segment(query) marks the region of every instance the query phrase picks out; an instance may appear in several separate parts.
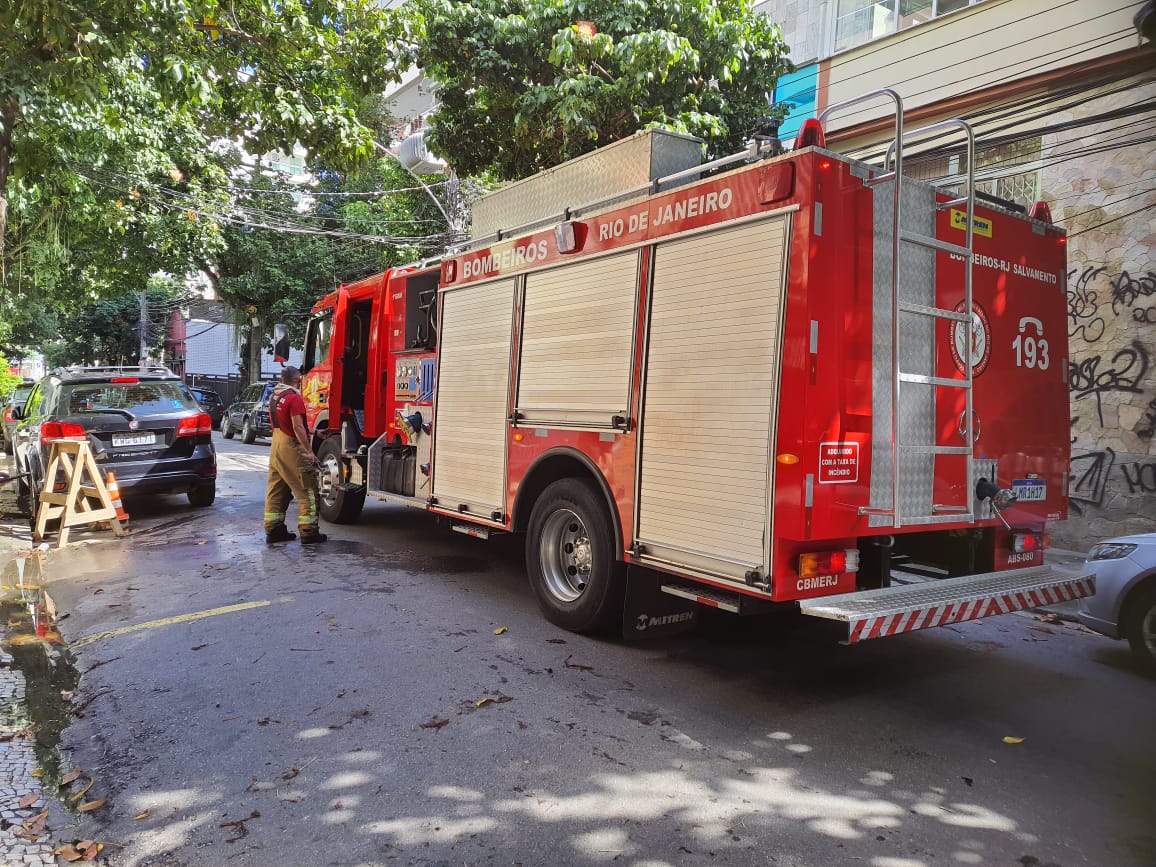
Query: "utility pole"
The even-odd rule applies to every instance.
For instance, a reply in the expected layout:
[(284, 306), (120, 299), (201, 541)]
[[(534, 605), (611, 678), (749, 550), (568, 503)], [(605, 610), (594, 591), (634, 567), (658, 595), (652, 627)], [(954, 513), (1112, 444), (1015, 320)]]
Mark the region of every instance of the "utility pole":
[(140, 369), (145, 369), (148, 365), (148, 303), (146, 290), (140, 291), (140, 313), (139, 334), (140, 340), (139, 362)]

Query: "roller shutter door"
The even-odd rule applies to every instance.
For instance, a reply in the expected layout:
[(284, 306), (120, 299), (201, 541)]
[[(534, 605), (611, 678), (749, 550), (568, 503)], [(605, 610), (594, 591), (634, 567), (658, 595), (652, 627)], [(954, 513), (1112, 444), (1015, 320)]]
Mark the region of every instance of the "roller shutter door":
[(507, 406), (513, 306), (515, 280), (508, 279), (442, 293), (438, 381), (434, 435), (433, 493), (441, 507), (457, 510), (464, 505), (470, 513), (490, 518), (492, 512), (505, 510)]
[(520, 420), (543, 426), (611, 427), (613, 415), (625, 416), (629, 402), (632, 345), (636, 313), (638, 251), (634, 251), (529, 275), (526, 280), (517, 407)]
[(769, 491), (772, 480), (771, 448), (780, 370), (780, 315), (784, 294), (788, 216), (660, 244), (656, 253), (641, 434), (641, 462), (637, 540), (649, 558), (740, 581), (751, 570), (767, 574), (769, 526)]

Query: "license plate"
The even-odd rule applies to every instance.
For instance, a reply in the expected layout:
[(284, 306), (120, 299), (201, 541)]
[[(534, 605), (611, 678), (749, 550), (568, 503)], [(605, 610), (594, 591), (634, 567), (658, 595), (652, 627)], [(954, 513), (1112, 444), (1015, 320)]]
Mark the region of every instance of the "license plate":
[(112, 446), (119, 447), (149, 445), (155, 444), (157, 435), (153, 432), (146, 433), (128, 434), (114, 434), (112, 437)]
[(1038, 502), (1046, 500), (1047, 496), (1047, 481), (1030, 479), (1031, 480), (1014, 480), (1012, 486), (1012, 491), (1016, 495), (1019, 502)]

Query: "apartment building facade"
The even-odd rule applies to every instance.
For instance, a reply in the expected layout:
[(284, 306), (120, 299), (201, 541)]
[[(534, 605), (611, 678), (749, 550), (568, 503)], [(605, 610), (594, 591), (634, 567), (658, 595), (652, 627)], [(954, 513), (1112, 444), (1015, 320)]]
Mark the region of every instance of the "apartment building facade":
[[(1072, 460), (1068, 494), (1071, 516), (1052, 543), (1081, 550), (1104, 536), (1156, 530), (1156, 149), (1156, 51), (1141, 31), (1149, 29), (1152, 3), (1102, 0), (772, 0), (756, 7), (781, 25), (798, 70), (779, 83), (775, 100), (794, 105), (782, 133), (789, 141), (802, 120), (842, 101), (881, 88), (893, 88), (903, 99), (909, 128), (960, 116), (975, 129), (977, 189), (1027, 206), (1040, 199), (1048, 204), (1054, 221), (1068, 229), (1068, 383), (1071, 399)], [(871, 159), (893, 135), (891, 101), (883, 99), (830, 114), (828, 142)], [(960, 174), (963, 151), (920, 160), (916, 147), (907, 170), (926, 179)]]

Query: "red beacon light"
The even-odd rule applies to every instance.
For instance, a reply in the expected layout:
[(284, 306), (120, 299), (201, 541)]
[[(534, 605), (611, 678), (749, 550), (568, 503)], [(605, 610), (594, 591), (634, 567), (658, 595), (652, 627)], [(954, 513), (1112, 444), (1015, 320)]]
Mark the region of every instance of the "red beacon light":
[(825, 147), (825, 134), (819, 120), (815, 118), (808, 118), (802, 125), (796, 137), (793, 150), (798, 150), (808, 147)]
[(1036, 201), (1031, 206), (1029, 210), (1029, 216), (1033, 219), (1048, 223), (1053, 223), (1049, 207), (1045, 201)]

